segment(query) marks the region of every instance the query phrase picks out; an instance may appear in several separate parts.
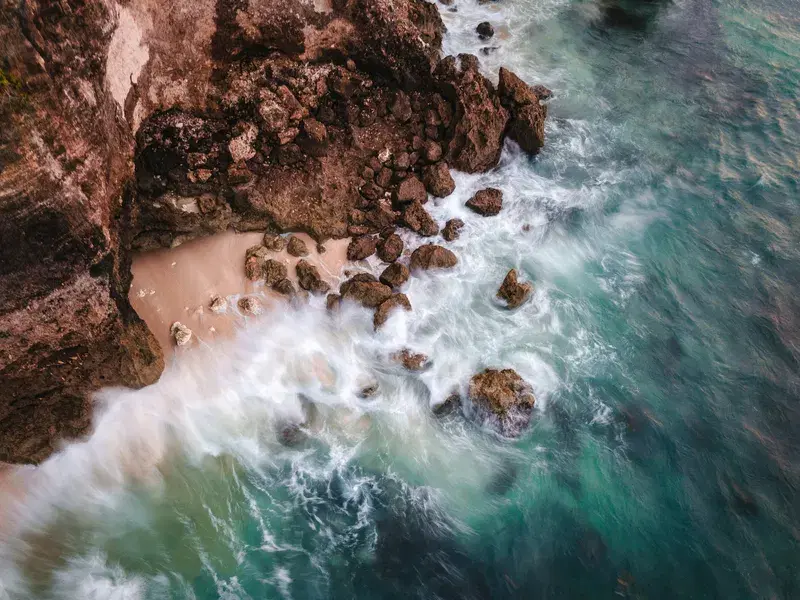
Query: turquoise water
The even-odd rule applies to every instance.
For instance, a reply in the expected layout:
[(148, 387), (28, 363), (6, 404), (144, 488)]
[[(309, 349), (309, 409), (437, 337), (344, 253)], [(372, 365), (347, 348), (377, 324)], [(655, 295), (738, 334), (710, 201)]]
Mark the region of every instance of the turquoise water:
[[(495, 23), (497, 51), (480, 59), (488, 74), (503, 64), (553, 90), (546, 151), (531, 160), (509, 145), (498, 170), (479, 176), (457, 175), (457, 192), (432, 210), (439, 220), (460, 216), (468, 223), (454, 249), (461, 259), (457, 272), (414, 278), (408, 286), (414, 313), (394, 317), (379, 336), (372, 333), (369, 317), (355, 307), (330, 320), (319, 306), (253, 321), (230, 346), (197, 353), (173, 364), (158, 385), (138, 392), (108, 390), (95, 435), (24, 475), (31, 491), (20, 501), (7, 500), (14, 530), (0, 541), (0, 598), (390, 598), (800, 598), (800, 460), (800, 300), (799, 180), (800, 172), (800, 7), (791, 2), (695, 0), (626, 4), (509, 0), (484, 6), (461, 0), (454, 13), (444, 8), (448, 52), (480, 51), (474, 25), (487, 19)], [(461, 419), (433, 420), (428, 409), (485, 366), (513, 367), (535, 387), (537, 405), (530, 430), (517, 441), (504, 440)], [(511, 314), (494, 304), (493, 292), (510, 266), (536, 284), (534, 300)], [(464, 200), (485, 184), (503, 188), (506, 200), (502, 215), (485, 220), (463, 210)], [(433, 367), (419, 376), (402, 372), (386, 360), (389, 353), (405, 344), (432, 356)], [(303, 438), (288, 446), (281, 441), (280, 424), (298, 417), (310, 402), (317, 408)], [(355, 394), (366, 379), (380, 383), (378, 395), (364, 400)]]

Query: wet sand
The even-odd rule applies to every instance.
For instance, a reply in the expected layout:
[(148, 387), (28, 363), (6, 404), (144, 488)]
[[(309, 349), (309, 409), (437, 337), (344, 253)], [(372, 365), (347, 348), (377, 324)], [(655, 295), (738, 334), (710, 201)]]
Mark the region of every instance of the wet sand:
[[(236, 302), (243, 296), (257, 296), (266, 311), (287, 301), (284, 297), (265, 287), (263, 282), (251, 282), (244, 275), (245, 250), (261, 243), (263, 235), (257, 232), (245, 233), (226, 232), (213, 236), (192, 240), (174, 248), (146, 252), (134, 257), (132, 267), (133, 279), (129, 295), (132, 306), (154, 334), (168, 357), (174, 351), (175, 345), (169, 329), (176, 320), (193, 331), (193, 338), (188, 347), (211, 342), (222, 336), (230, 336), (248, 317), (240, 312)], [(304, 258), (317, 266), (323, 278), (334, 287), (346, 261), (347, 239), (329, 241), (324, 244), (326, 252), (319, 254), (316, 249), (316, 242), (304, 234), (295, 234), (306, 242), (310, 255)], [(284, 250), (272, 256), (287, 265), (289, 277), (297, 287), (295, 265), (301, 259), (291, 256)], [(207, 307), (215, 295), (228, 300), (225, 312), (215, 313)]]

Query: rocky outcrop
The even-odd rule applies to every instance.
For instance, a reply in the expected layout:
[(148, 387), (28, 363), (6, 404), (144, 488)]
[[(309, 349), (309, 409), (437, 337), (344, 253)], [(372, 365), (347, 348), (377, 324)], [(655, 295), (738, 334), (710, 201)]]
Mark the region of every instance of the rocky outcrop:
[(457, 264), (458, 260), (453, 252), (441, 246), (433, 244), (426, 244), (418, 248), (412, 253), (410, 261), (410, 270), (422, 270), (445, 269), (452, 268)]
[(516, 437), (527, 427), (535, 401), (531, 386), (520, 377), (514, 370), (508, 369), (499, 370), (488, 369), (476, 375), (470, 380), (468, 395), (479, 415), (495, 428), (502, 434), (509, 437)]
[(499, 85), (498, 89), (502, 103), (510, 111), (511, 117), (508, 132), (509, 137), (518, 143), (523, 150), (530, 154), (537, 154), (544, 145), (544, 127), (547, 114), (547, 106), (540, 104), (540, 100), (550, 96), (550, 91), (540, 85), (534, 89), (529, 86), (511, 71), (501, 67), (499, 77)]
[(497, 297), (505, 301), (508, 308), (513, 309), (518, 307), (528, 299), (532, 291), (532, 284), (525, 282), (519, 282), (517, 273), (515, 269), (511, 269), (507, 274), (497, 293)]
[(412, 231), (424, 237), (430, 237), (439, 234), (439, 227), (436, 222), (419, 202), (414, 201), (405, 208), (402, 217), (402, 224)]
[[(262, 2), (131, 0), (125, 3), (29, 2), (0, 4), (0, 44), (3, 56), (0, 102), (0, 378), (0, 460), (35, 463), (50, 454), (59, 438), (80, 435), (89, 427), (92, 391), (105, 385), (142, 386), (156, 380), (164, 365), (160, 349), (128, 303), (131, 251), (169, 246), (227, 229), (269, 231), (263, 246), (271, 251), (283, 250), (282, 232), (307, 232), (316, 240), (377, 233), (398, 223), (430, 236), (439, 230), (422, 206), (428, 194), (448, 195), (453, 187), (446, 165), (473, 172), (496, 165), (508, 116), (492, 85), (479, 73), (474, 56), (440, 61), (443, 25), (435, 6), (422, 0), (333, 0), (329, 10), (318, 12), (314, 3), (289, 0)], [(415, 179), (412, 202), (397, 204), (398, 186)], [(276, 272), (268, 277), (282, 293), (293, 294), (291, 283)], [(264, 274), (265, 257), (250, 262), (248, 275)]]
[(471, 199), (467, 201), (466, 206), (474, 212), (483, 216), (496, 216), (501, 211), (503, 195), (502, 191), (494, 188), (487, 188), (477, 192)]

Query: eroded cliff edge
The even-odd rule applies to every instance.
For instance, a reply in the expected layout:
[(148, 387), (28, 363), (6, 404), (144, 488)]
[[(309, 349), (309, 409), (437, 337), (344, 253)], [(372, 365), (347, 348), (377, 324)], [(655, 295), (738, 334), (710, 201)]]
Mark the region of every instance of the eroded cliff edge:
[(545, 109), (538, 101), (546, 91), (529, 88), (509, 73), (501, 73), (499, 89), (480, 74), (475, 56), (441, 57), (443, 26), (436, 7), (422, 0), (215, 0), (163, 3), (141, 0), (120, 3), (67, 0), (58, 3), (2, 1), (0, 87), (0, 371), (0, 461), (37, 462), (52, 453), (60, 438), (79, 436), (91, 423), (90, 392), (106, 385), (143, 386), (156, 380), (164, 366), (159, 345), (128, 304), (131, 250), (164, 246), (229, 228), (308, 232), (319, 240), (372, 233), (400, 225), (430, 238), (440, 231), (423, 207), (429, 196), (450, 194), (449, 168), (478, 172), (496, 166), (506, 134), (532, 154), (543, 144)]

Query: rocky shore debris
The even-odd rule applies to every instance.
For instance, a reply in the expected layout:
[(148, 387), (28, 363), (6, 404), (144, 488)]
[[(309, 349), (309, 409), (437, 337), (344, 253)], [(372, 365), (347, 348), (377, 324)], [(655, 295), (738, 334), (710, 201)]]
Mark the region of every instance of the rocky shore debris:
[(526, 382), (512, 369), (487, 369), (472, 377), (469, 384), (468, 396), (482, 418), (506, 437), (516, 437), (526, 428), (529, 423), (535, 399), (531, 386)]
[(486, 21), (478, 24), (475, 30), (481, 40), (486, 40), (490, 38), (494, 35), (494, 28), (490, 22)]
[(285, 249), (286, 245), (286, 239), (280, 235), (268, 232), (264, 234), (263, 242), (263, 246), (269, 250), (275, 252), (280, 252)]
[(251, 296), (245, 296), (247, 297), (240, 298), (237, 304), (238, 307), (242, 313), (255, 316), (260, 315), (263, 311), (263, 306), (261, 302), (258, 298)]
[(370, 235), (361, 235), (352, 239), (347, 248), (347, 259), (353, 261), (363, 260), (374, 254), (377, 248), (378, 242), (378, 238)]
[(427, 369), (430, 365), (430, 361), (428, 356), (422, 353), (417, 353), (407, 348), (405, 348), (397, 352), (393, 353), (390, 357), (393, 361), (401, 365), (408, 371), (417, 372)]
[(301, 288), (314, 294), (326, 294), (330, 289), (330, 285), (322, 279), (316, 266), (313, 265), (304, 259), (301, 259), (296, 265), (296, 273), (298, 278), (298, 282)]
[(419, 270), (447, 269), (454, 267), (458, 262), (456, 255), (451, 251), (441, 246), (434, 244), (427, 244), (417, 248), (411, 255), (410, 266), (410, 271)]
[(293, 283), (288, 279), (282, 279), (273, 285), (272, 288), (274, 290), (278, 293), (289, 298), (293, 298), (297, 293), (297, 291)]
[(396, 233), (391, 233), (377, 243), (377, 254), (380, 259), (385, 262), (391, 263), (397, 260), (402, 254), (404, 248), (404, 244), (401, 238)]
[(340, 287), (340, 294), (342, 298), (351, 300), (368, 308), (376, 308), (392, 296), (392, 291), (390, 287), (378, 281), (373, 275), (366, 273), (360, 273), (343, 282)]
[(214, 313), (219, 314), (225, 312), (227, 308), (227, 300), (220, 296), (214, 296), (209, 303), (209, 309)]
[(497, 293), (497, 297), (505, 301), (507, 308), (514, 309), (518, 307), (526, 301), (530, 296), (533, 288), (532, 284), (525, 282), (519, 282), (517, 273), (515, 269), (510, 269), (502, 283)]
[(191, 329), (179, 322), (174, 322), (170, 328), (170, 333), (174, 340), (177, 346), (184, 346), (190, 343), (193, 336), (193, 333)]
[(547, 106), (541, 104), (540, 100), (548, 98), (552, 93), (542, 86), (531, 87), (512, 72), (500, 67), (498, 91), (503, 105), (510, 111), (511, 117), (508, 129), (508, 134), (510, 138), (517, 142), (524, 151), (530, 154), (536, 154), (544, 146), (545, 136), (544, 126), (547, 113)]
[(462, 400), (460, 395), (457, 391), (453, 391), (446, 397), (444, 401), (434, 406), (432, 409), (433, 414), (437, 417), (441, 418), (461, 412), (462, 404)]
[(287, 251), (291, 256), (298, 257), (304, 257), (309, 255), (309, 251), (305, 242), (300, 238), (296, 236), (292, 235), (288, 241), (287, 247)]
[(383, 271), (379, 277), (380, 282), (394, 289), (401, 287), (410, 277), (410, 271), (404, 264), (397, 262), (391, 264)]
[(402, 309), (406, 311), (411, 311), (412, 307), (408, 297), (402, 293), (397, 293), (392, 295), (386, 300), (379, 305), (374, 314), (373, 322), (375, 330), (378, 330), (388, 319), (393, 311), (397, 309)]
[(502, 191), (495, 188), (486, 188), (477, 192), (471, 199), (466, 202), (466, 206), (474, 212), (483, 216), (495, 216), (500, 213), (502, 206), (503, 195)]
[(465, 225), (463, 220), (456, 218), (447, 221), (442, 231), (443, 238), (447, 241), (453, 241), (459, 238), (461, 230)]
[(436, 222), (418, 201), (414, 201), (406, 207), (403, 213), (401, 222), (409, 229), (424, 237), (430, 237), (439, 234), (439, 227)]

